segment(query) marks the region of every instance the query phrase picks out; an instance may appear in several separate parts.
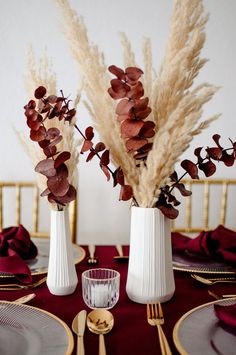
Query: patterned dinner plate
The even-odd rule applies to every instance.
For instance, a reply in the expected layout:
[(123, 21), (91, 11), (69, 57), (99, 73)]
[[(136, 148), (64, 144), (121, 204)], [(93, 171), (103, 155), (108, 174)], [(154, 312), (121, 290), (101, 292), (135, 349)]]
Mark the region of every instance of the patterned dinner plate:
[(1, 329), (0, 336), (0, 354), (9, 355), (21, 354), (28, 355), (40, 355), (38, 354), (58, 355), (71, 354), (74, 346), (73, 336), (67, 325), (57, 317), (48, 312), (30, 306), (17, 304), (16, 303), (1, 301), (0, 304), (0, 325)]
[[(34, 242), (38, 249), (38, 254), (36, 258), (27, 262), (28, 265), (31, 271), (31, 274), (34, 275), (43, 274), (47, 273), (48, 268), (49, 252), (49, 246), (50, 240), (47, 238), (32, 238), (33, 243)], [(73, 244), (73, 255), (75, 263), (76, 265), (84, 259), (86, 254), (85, 250), (81, 247), (75, 244)], [(2, 273), (0, 273), (0, 278), (10, 277), (14, 276), (12, 274)]]
[(214, 304), (228, 305), (236, 303), (236, 298), (231, 299), (219, 300), (208, 303), (195, 308), (183, 315), (176, 324), (173, 331), (173, 337), (175, 345), (181, 355), (188, 355), (186, 354), (197, 355), (201, 354), (208, 355), (235, 355), (236, 343), (236, 330), (234, 329), (223, 327), (214, 312)]
[(203, 256), (190, 253), (186, 251), (181, 251), (181, 252), (173, 250), (173, 268), (176, 270), (189, 272), (194, 273), (203, 273), (226, 274), (232, 274), (236, 273), (236, 269), (225, 263), (224, 262), (214, 261), (210, 258)]

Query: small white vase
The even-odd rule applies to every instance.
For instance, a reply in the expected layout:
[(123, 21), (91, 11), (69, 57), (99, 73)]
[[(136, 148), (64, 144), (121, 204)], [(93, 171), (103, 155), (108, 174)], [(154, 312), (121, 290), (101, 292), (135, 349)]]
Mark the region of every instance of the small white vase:
[(171, 242), (170, 221), (163, 215), (159, 209), (155, 208), (150, 208), (132, 207), (131, 212), (130, 247), (128, 271), (126, 287), (126, 291), (129, 298), (135, 302), (144, 304), (158, 302), (167, 302), (173, 295), (175, 290), (175, 286), (172, 263), (172, 251)]
[(51, 217), (50, 240), (49, 263), (48, 268), (47, 281), (47, 285), (49, 290), (52, 294), (61, 296), (70, 294), (74, 292), (76, 288), (78, 281), (73, 257), (71, 236), (70, 231), (68, 209), (66, 209), (61, 211), (51, 210)]

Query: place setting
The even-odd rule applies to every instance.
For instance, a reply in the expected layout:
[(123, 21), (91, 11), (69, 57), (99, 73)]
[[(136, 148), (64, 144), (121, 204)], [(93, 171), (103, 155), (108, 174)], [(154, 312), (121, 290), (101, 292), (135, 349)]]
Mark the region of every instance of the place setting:
[[(235, 251), (236, 241), (236, 233), (220, 224), (217, 228), (209, 231), (203, 231), (196, 237), (190, 238), (179, 233), (173, 233), (172, 237), (173, 255), (173, 266), (175, 270), (187, 273), (195, 283), (204, 286), (208, 289), (208, 294), (216, 300), (211, 302), (205, 303), (190, 310), (180, 317), (176, 323), (173, 330), (173, 337), (174, 343), (179, 353), (184, 355), (189, 354), (234, 354), (235, 350), (236, 298), (235, 292), (228, 291), (228, 294), (220, 293), (220, 286), (215, 290), (213, 286), (218, 284), (231, 285), (233, 290), (236, 282), (236, 273), (235, 269), (236, 255)], [(213, 290), (208, 288), (213, 287)]]
[(72, 326), (73, 331), (77, 334), (77, 355), (85, 354), (84, 345), (84, 333), (86, 325), (89, 330), (93, 333), (99, 335), (99, 355), (106, 355), (106, 349), (104, 335), (109, 333), (112, 329), (114, 325), (114, 318), (112, 314), (109, 310), (115, 306), (119, 299), (120, 279), (120, 273), (112, 269), (102, 268), (88, 269), (82, 273), (82, 296), (84, 302), (88, 308), (93, 309), (87, 314), (87, 310), (81, 310), (76, 316), (73, 321)]
[(38, 308), (23, 304), (27, 299), (22, 300), (15, 300), (14, 302), (0, 301), (0, 322), (1, 326), (0, 343), (0, 353), (8, 355), (12, 355), (17, 353), (22, 354), (38, 354), (46, 353), (58, 355), (71, 354), (74, 344), (72, 333), (66, 323), (51, 313), (50, 313)]
[(179, 233), (173, 232), (172, 235), (173, 261), (173, 266), (175, 270), (184, 271), (192, 273), (219, 274), (229, 274), (232, 280), (236, 273), (235, 267), (236, 263), (236, 255), (235, 251), (236, 245), (236, 235), (235, 231), (229, 229), (220, 224), (217, 228), (207, 231), (202, 231), (198, 236), (194, 237), (185, 236)]
[(222, 299), (201, 305), (191, 310), (182, 316), (176, 324), (173, 331), (173, 336), (175, 344), (180, 354), (207, 354), (205, 355), (222, 354), (233, 355), (235, 352), (235, 338), (236, 334), (235, 330), (236, 322), (236, 297), (234, 298), (229, 298), (222, 300)]
[[(173, 326), (173, 341), (180, 355), (195, 354), (203, 354), (215, 355), (219, 354), (226, 355), (235, 353), (235, 338), (236, 334), (235, 330), (236, 322), (236, 299), (235, 288), (224, 290), (219, 285), (216, 289), (210, 290), (209, 286), (221, 283), (231, 284), (236, 282), (236, 279), (217, 279), (217, 275), (209, 279), (202, 280), (202, 276), (196, 275), (191, 275), (193, 279), (206, 286), (205, 291), (215, 300), (213, 301), (201, 304), (191, 309), (182, 315)], [(198, 290), (196, 288), (194, 297), (198, 298)]]
[[(0, 234), (1, 238), (0, 255), (0, 320), (1, 325), (0, 346), (0, 352), (9, 355), (18, 353), (25, 354), (37, 354), (48, 353), (57, 355), (62, 354), (70, 354), (74, 346), (74, 340), (70, 328), (60, 318), (49, 312), (37, 307), (28, 304), (33, 300), (37, 306), (37, 294), (31, 291), (46, 287), (49, 256), (49, 239), (44, 238), (31, 238), (28, 232), (22, 224), (17, 227), (9, 227), (2, 230)], [(85, 252), (83, 248), (73, 244), (73, 255), (74, 263), (77, 264), (83, 260), (85, 256)], [(13, 298), (21, 292), (31, 292), (20, 297)], [(9, 298), (13, 300), (4, 300)]]

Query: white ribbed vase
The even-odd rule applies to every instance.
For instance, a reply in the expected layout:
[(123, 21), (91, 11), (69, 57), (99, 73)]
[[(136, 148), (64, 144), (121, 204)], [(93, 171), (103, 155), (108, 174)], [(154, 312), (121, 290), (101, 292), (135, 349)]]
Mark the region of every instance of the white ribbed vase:
[(51, 217), (50, 240), (49, 263), (48, 268), (47, 281), (47, 285), (49, 290), (52, 294), (61, 296), (70, 294), (74, 292), (76, 288), (78, 281), (73, 257), (71, 236), (70, 231), (68, 209), (61, 211), (51, 210)]
[(172, 249), (171, 242), (170, 221), (163, 215), (159, 209), (155, 208), (150, 208), (132, 207), (131, 213), (130, 246), (129, 261), (126, 288), (127, 295), (132, 301), (145, 304), (159, 301), (164, 302), (168, 301), (173, 295), (175, 290), (175, 286), (172, 263)]

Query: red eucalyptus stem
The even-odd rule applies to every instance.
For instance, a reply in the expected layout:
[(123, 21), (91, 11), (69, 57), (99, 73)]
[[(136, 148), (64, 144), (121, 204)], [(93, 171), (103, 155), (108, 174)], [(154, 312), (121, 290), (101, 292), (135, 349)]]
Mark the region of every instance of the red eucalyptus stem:
[[(80, 134), (83, 138), (85, 141), (86, 139), (86, 138), (82, 131), (79, 128), (75, 123), (74, 126), (76, 129)], [(101, 157), (97, 151), (92, 147), (91, 146), (90, 151), (94, 152), (94, 153), (99, 159), (101, 162)], [(109, 166), (106, 166), (109, 171), (112, 175), (113, 177), (114, 173), (110, 168)]]

